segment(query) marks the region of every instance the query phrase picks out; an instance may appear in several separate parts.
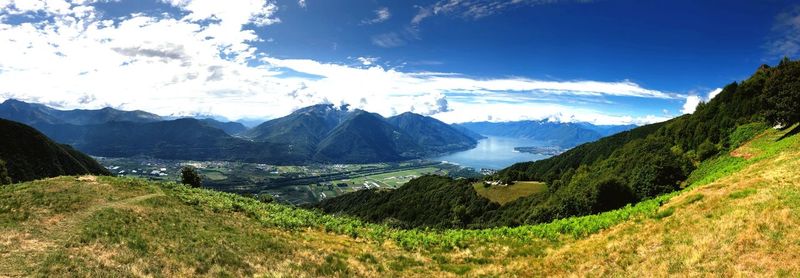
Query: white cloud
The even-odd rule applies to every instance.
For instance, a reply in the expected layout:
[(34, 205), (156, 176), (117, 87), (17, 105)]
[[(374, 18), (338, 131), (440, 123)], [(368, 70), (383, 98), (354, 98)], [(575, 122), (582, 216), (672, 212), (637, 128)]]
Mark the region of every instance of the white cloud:
[(418, 6), (418, 13), (412, 18), (411, 25), (418, 25), (424, 20), (429, 17), (437, 15), (453, 15), (464, 18), (475, 20), (500, 13), (506, 10), (517, 7), (526, 6), (532, 6), (554, 4), (565, 2), (589, 3), (591, 0), (493, 0), (440, 0), (433, 4), (424, 7)]
[(722, 88), (716, 88), (708, 93), (707, 100), (708, 101), (712, 100), (715, 97), (720, 93), (722, 92)]
[[(614, 122), (626, 120), (637, 123), (647, 121), (643, 119), (612, 117), (601, 117), (601, 112), (584, 110), (574, 114), (575, 108), (562, 105), (537, 104), (521, 101), (529, 97), (540, 96), (618, 96), (652, 98), (673, 98), (678, 97), (667, 93), (642, 88), (633, 82), (567, 81), (563, 82), (547, 81), (519, 78), (495, 79), (474, 79), (451, 73), (408, 73), (376, 66), (365, 68), (357, 68), (302, 59), (279, 59), (266, 57), (261, 60), (278, 69), (283, 68), (320, 77), (319, 79), (303, 82), (307, 85), (301, 91), (308, 96), (314, 96), (319, 100), (349, 103), (359, 108), (360, 98), (366, 98), (369, 104), (361, 107), (386, 115), (391, 115), (398, 112), (409, 111), (432, 114), (446, 110), (448, 112), (435, 115), (448, 122), (480, 120), (492, 115), (494, 119), (510, 120), (522, 117), (537, 118), (548, 117), (557, 112), (574, 115), (582, 120), (604, 122)], [(467, 98), (471, 104), (460, 102), (449, 102), (446, 109), (436, 105), (448, 99), (447, 95), (456, 93), (464, 96), (457, 99)], [(494, 107), (501, 107), (500, 102), (520, 108), (507, 110), (503, 108), (495, 111)], [(528, 115), (519, 111), (536, 111)], [(538, 109), (546, 106), (553, 109)], [(537, 109), (527, 109), (533, 105)], [(495, 112), (506, 116), (494, 115)], [(500, 96), (502, 91), (507, 96)]]
[(362, 63), (362, 65), (366, 66), (370, 66), (376, 63), (379, 59), (380, 58), (374, 57), (358, 57), (355, 59)]
[(306, 0), (298, 0), (298, 6), (300, 6), (302, 8), (306, 8), (307, 6)]
[(681, 112), (684, 114), (689, 114), (694, 113), (696, 109), (700, 102), (702, 102), (702, 98), (698, 96), (694, 95), (690, 95), (686, 97), (686, 100), (682, 108)]
[(794, 8), (779, 14), (776, 18), (772, 30), (771, 37), (764, 46), (768, 53), (769, 59), (779, 59), (786, 56), (793, 57), (800, 55), (800, 5)]
[(390, 48), (402, 46), (406, 44), (406, 40), (401, 37), (400, 35), (395, 32), (388, 32), (390, 33), (385, 33), (373, 36), (371, 39), (372, 43), (378, 46), (386, 48)]
[(362, 20), (361, 23), (366, 25), (380, 23), (386, 21), (391, 18), (391, 14), (388, 8), (386, 7), (382, 7), (375, 10), (374, 11), (375, 15), (371, 18)]
[[(550, 81), (516, 77), (487, 79), (468, 77), (457, 73), (407, 72), (375, 65), (377, 58), (365, 57), (355, 58), (362, 64), (354, 67), (300, 59), (279, 59), (262, 54), (252, 45), (261, 39), (245, 26), (276, 23), (274, 2), (266, 0), (229, 1), (224, 8), (217, 9), (208, 1), (167, 1), (185, 12), (181, 15), (154, 15), (134, 14), (121, 18), (105, 19), (89, 5), (78, 2), (66, 2), (68, 6), (44, 3), (21, 6), (0, 1), (0, 39), (0, 46), (0, 99), (11, 98), (57, 104), (63, 108), (98, 108), (109, 106), (125, 109), (140, 109), (164, 115), (216, 114), (232, 119), (249, 118), (271, 118), (285, 115), (298, 108), (323, 102), (344, 103), (388, 116), (408, 111), (434, 116), (449, 122), (495, 119), (510, 120), (552, 118), (571, 119), (601, 123), (643, 123), (663, 119), (658, 117), (637, 118), (578, 108), (551, 100), (563, 96), (593, 98), (608, 96), (675, 99), (677, 95), (645, 88), (629, 81), (606, 82), (581, 80), (569, 81)], [(13, 24), (6, 21), (4, 15), (40, 12), (60, 14), (40, 22)]]
[(434, 117), (446, 122), (463, 122), (486, 121), (497, 122), (527, 120), (537, 120), (548, 119), (552, 121), (567, 122), (588, 122), (605, 125), (632, 124), (643, 125), (668, 120), (670, 117), (650, 115), (639, 117), (635, 117), (623, 115), (610, 115), (597, 111), (589, 109), (577, 109), (573, 107), (558, 104), (544, 103), (506, 103), (490, 105), (477, 104), (451, 103), (451, 111), (437, 114)]

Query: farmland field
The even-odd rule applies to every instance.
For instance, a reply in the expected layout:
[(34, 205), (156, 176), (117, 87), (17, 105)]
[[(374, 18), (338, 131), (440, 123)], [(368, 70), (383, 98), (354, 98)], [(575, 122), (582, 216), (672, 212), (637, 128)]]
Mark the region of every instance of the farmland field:
[(519, 198), (547, 190), (546, 184), (540, 182), (530, 181), (516, 181), (513, 185), (503, 186), (493, 185), (489, 187), (484, 186), (483, 182), (478, 182), (473, 185), (478, 194), (484, 197), (500, 204), (506, 204)]
[(314, 203), (320, 200), (367, 188), (398, 188), (413, 178), (428, 174), (445, 175), (459, 167), (454, 165), (433, 163), (428, 161), (409, 161), (397, 163), (356, 164), (282, 165), (272, 165), (238, 162), (169, 160), (145, 158), (109, 158), (97, 157), (98, 161), (119, 176), (145, 177), (152, 180), (171, 181), (180, 181), (180, 168), (187, 166), (195, 167), (203, 177), (203, 186), (211, 189), (242, 194), (270, 194), (280, 202), (298, 205)]

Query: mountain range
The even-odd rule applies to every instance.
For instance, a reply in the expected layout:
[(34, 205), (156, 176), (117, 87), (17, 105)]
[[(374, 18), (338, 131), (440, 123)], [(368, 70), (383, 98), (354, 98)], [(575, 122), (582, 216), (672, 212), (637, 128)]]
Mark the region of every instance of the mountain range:
[(124, 157), (141, 155), (167, 159), (228, 160), (282, 164), (300, 164), (318, 162), (345, 163), (369, 163), (413, 159), (472, 148), (476, 145), (476, 140), (453, 127), (430, 117), (408, 113), (389, 118), (357, 109), (353, 110), (326, 104), (312, 106), (300, 109), (286, 116), (268, 121), (248, 130), (241, 123), (222, 122), (211, 119), (168, 119), (142, 111), (124, 111), (108, 108), (97, 110), (57, 110), (41, 104), (28, 103), (16, 100), (8, 100), (0, 105), (0, 117), (18, 121), (31, 125), (61, 143), (72, 145), (78, 149), (97, 156)]
[(92, 158), (75, 150), (71, 146), (57, 144), (35, 129), (31, 127), (17, 122), (0, 119), (0, 184), (12, 182), (14, 183), (64, 175), (94, 174), (99, 175), (109, 175), (109, 172)]
[(368, 161), (394, 161), (412, 158), (417, 158), (472, 148), (477, 144), (476, 140), (453, 127), (433, 118), (411, 113), (406, 113), (388, 118), (358, 109), (350, 110), (346, 107), (339, 107), (329, 104), (320, 104), (297, 110), (289, 115), (265, 122), (244, 133), (243, 137), (258, 142), (289, 144), (293, 152), (304, 155), (315, 161), (358, 163)]
[(525, 121), (499, 122), (474, 122), (462, 123), (455, 125), (461, 128), (468, 130), (481, 135), (532, 139), (549, 143), (549, 145), (565, 148), (570, 148), (587, 142), (591, 142), (601, 138), (637, 127), (634, 125), (596, 125), (584, 122), (570, 123), (555, 122), (546, 120), (532, 121), (534, 120), (527, 120)]
[(431, 117), (407, 112), (388, 118), (361, 110), (322, 104), (301, 108), (286, 116), (267, 121), (250, 129), (237, 122), (225, 122), (210, 118), (197, 119), (164, 117), (144, 111), (125, 111), (107, 107), (99, 110), (58, 110), (45, 105), (10, 99), (0, 104), (0, 117), (31, 125), (58, 142), (71, 145), (78, 149), (97, 156), (124, 157), (141, 155), (167, 159), (228, 160), (281, 164), (330, 163), (363, 163), (396, 161), (428, 157), (472, 148), (486, 136), (497, 136), (526, 138), (544, 141), (551, 145), (567, 148), (628, 129), (634, 126), (600, 126), (587, 123), (561, 123), (545, 121), (491, 122), (477, 122), (449, 125)]

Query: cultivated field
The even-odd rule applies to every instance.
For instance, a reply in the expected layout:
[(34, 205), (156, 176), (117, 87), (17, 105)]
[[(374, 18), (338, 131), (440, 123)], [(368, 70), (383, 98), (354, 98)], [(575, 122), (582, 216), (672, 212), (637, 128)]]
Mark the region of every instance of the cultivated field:
[(519, 198), (547, 190), (546, 184), (540, 182), (530, 181), (516, 181), (513, 185), (505, 186), (494, 185), (486, 187), (483, 182), (478, 182), (473, 185), (478, 194), (492, 201), (502, 204), (506, 204)]

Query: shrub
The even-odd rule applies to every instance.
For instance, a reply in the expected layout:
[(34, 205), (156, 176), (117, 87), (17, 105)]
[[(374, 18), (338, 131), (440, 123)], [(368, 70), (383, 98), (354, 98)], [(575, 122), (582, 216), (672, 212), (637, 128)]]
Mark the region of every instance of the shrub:
[(11, 184), (12, 182), (7, 170), (5, 161), (1, 160), (0, 161), (0, 185), (2, 185)]
[(181, 171), (182, 179), (182, 183), (188, 185), (192, 187), (197, 188), (202, 186), (202, 179), (194, 167), (186, 166), (184, 167), (183, 167)]

